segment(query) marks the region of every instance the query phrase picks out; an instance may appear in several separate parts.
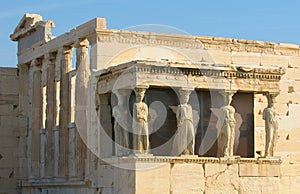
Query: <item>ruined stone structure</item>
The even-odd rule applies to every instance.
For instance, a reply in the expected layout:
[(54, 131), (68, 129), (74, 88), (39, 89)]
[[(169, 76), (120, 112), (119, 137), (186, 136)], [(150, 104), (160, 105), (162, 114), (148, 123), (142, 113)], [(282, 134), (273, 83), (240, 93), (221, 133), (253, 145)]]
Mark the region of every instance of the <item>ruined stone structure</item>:
[(0, 68), (0, 193), (185, 193), (296, 193), (300, 188), (300, 125), (298, 117), (300, 113), (300, 47), (296, 45), (234, 39), (113, 30), (107, 29), (105, 19), (98, 18), (77, 27), (67, 33), (57, 37), (52, 36), (53, 21), (44, 21), (41, 16), (33, 14), (25, 14), (11, 36), (12, 41), (18, 41), (18, 68)]

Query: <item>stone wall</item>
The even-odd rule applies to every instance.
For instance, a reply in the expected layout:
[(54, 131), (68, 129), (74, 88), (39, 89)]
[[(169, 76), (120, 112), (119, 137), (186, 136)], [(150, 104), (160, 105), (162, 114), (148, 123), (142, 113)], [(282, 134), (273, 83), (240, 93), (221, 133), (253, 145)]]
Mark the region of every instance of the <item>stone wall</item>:
[[(264, 159), (241, 159), (237, 158), (232, 160), (213, 158), (193, 157), (153, 157), (138, 159), (140, 158), (128, 158), (105, 160), (114, 165), (101, 164), (102, 173), (106, 172), (106, 176), (99, 177), (99, 181), (98, 185), (100, 193), (113, 193), (117, 194), (126, 193), (142, 193), (146, 194), (151, 193), (180, 194), (184, 193), (195, 194), (200, 194), (207, 193), (211, 194), (228, 193), (232, 194), (265, 193), (287, 193), (280, 190), (280, 163)], [(121, 164), (123, 168), (118, 168)]]
[(18, 162), (17, 158), (18, 152), (18, 144), (20, 139), (21, 131), (21, 125), (22, 120), (17, 118), (18, 114), (19, 106), (18, 108), (19, 101), (18, 97), (19, 89), (19, 82), (16, 68), (0, 68), (0, 193), (16, 193), (16, 176), (18, 169)]

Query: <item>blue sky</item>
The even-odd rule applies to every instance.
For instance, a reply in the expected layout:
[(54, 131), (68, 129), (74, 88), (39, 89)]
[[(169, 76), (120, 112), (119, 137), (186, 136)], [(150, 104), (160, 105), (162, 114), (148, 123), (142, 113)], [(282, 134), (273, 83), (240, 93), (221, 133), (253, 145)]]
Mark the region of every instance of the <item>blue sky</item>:
[(111, 29), (122, 29), (137, 25), (150, 24), (156, 24), (172, 26), (193, 35), (225, 37), (240, 39), (245, 39), (287, 43), (300, 44), (300, 1), (294, 0), (279, 1), (257, 0), (248, 1), (234, 0), (187, 0), (183, 1), (175, 0), (171, 1), (165, 0), (83, 0), (63, 0), (59, 1), (53, 0), (12, 0), (1, 2), (0, 13), (0, 47), (1, 67), (15, 67), (17, 63), (17, 58), (16, 54), (17, 46), (15, 42), (10, 41), (9, 36), (25, 13), (36, 13), (42, 15), (44, 20), (54, 20), (56, 27), (53, 31), (53, 35), (57, 36), (66, 32), (79, 25), (97, 17), (105, 17), (107, 20), (107, 27)]

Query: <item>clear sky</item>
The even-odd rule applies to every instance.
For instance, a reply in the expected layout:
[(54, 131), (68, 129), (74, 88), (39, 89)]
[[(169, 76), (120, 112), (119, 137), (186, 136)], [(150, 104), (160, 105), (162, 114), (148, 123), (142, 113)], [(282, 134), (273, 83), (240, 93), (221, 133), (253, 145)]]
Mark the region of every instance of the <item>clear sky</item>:
[(288, 0), (282, 1), (272, 0), (253, 0), (249, 1), (237, 0), (164, 0), (63, 0), (59, 1), (55, 0), (2, 0), (0, 10), (0, 22), (1, 26), (0, 33), (0, 53), (1, 61), (0, 66), (15, 67), (17, 63), (17, 58), (16, 54), (17, 46), (15, 42), (10, 41), (9, 36), (25, 13), (36, 13), (42, 15), (44, 20), (54, 20), (56, 27), (53, 31), (53, 35), (57, 36), (69, 31), (73, 28), (90, 20), (97, 17), (105, 17), (107, 20), (107, 27), (111, 29), (122, 29), (137, 25), (150, 24), (159, 24), (172, 26), (193, 35), (225, 37), (240, 39), (245, 39), (287, 43), (300, 44), (300, 1), (296, 0)]

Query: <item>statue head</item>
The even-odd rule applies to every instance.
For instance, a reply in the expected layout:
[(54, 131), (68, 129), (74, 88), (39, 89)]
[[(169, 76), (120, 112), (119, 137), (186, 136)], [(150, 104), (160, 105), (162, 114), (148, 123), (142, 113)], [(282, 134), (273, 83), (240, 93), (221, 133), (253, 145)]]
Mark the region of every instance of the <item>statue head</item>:
[(136, 102), (142, 102), (143, 99), (145, 95), (146, 88), (136, 88), (134, 89), (136, 96)]
[(192, 90), (191, 89), (187, 89), (181, 88), (180, 90), (179, 88), (180, 98), (180, 103), (182, 104), (186, 104), (188, 103), (190, 94)]
[(222, 90), (224, 91), (219, 91), (219, 92), (223, 97), (224, 101), (224, 105), (227, 106), (229, 106), (231, 104), (233, 95), (234, 95), (236, 91), (230, 90), (224, 90), (226, 91)]
[(232, 101), (232, 98), (233, 94), (228, 92), (226, 92), (224, 97), (225, 103), (225, 105), (230, 105)]
[(268, 107), (270, 108), (274, 106), (275, 102), (275, 97), (276, 99), (277, 94), (268, 93), (266, 96), (267, 96), (268, 103)]

